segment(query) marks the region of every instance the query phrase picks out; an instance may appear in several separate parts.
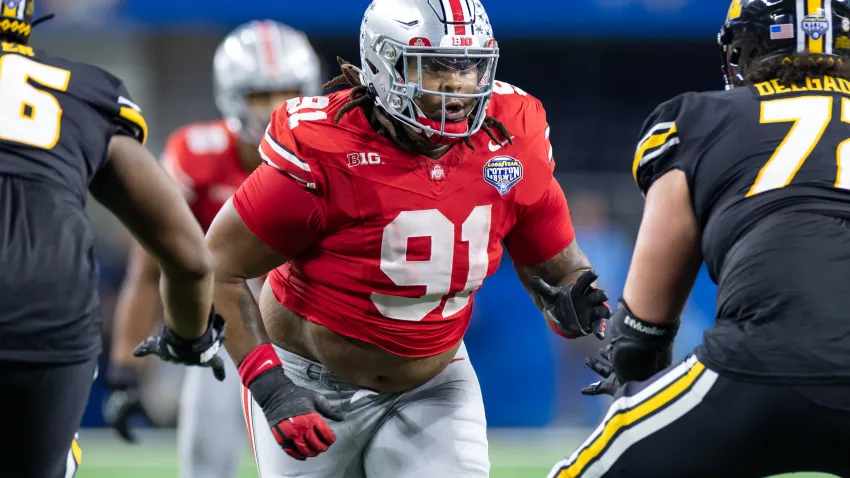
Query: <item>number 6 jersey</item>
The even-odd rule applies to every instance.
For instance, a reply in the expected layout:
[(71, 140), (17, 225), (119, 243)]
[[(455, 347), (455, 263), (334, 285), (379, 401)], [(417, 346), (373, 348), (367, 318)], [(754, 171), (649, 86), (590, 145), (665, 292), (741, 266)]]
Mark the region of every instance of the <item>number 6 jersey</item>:
[(498, 266), (504, 245), (518, 265), (534, 265), (550, 259), (570, 244), (574, 235), (565, 198), (552, 173), (554, 166), (544, 111), (539, 101), (515, 87), (499, 83), (488, 108), (489, 115), (503, 122), (514, 139), (497, 143), (481, 130), (471, 138), (473, 149), (459, 141), (438, 161), (399, 148), (390, 140), (376, 133), (360, 107), (346, 113), (336, 123), (335, 116), (349, 100), (349, 90), (322, 97), (292, 99), (275, 113), (259, 150), (266, 163), (253, 173), (234, 196), (233, 204), (247, 226), (268, 245), (291, 260), (271, 273), (269, 279), (277, 299), (287, 308), (338, 333), (377, 345), (392, 353), (410, 357), (429, 356), (448, 350), (462, 338), (469, 321), (474, 293)]
[(94, 254), (94, 234), (85, 212), (89, 184), (106, 161), (108, 143), (114, 134), (131, 135), (143, 143), (147, 132), (145, 121), (120, 80), (97, 67), (48, 56), (25, 45), (0, 41), (0, 233), (0, 360), (65, 363), (87, 360), (100, 352), (101, 334), (98, 289), (98, 269)]

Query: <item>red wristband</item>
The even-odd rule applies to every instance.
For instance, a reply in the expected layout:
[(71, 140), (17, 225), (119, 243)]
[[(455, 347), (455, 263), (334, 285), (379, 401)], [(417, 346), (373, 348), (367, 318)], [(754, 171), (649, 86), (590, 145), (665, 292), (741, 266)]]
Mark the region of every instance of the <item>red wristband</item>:
[(249, 353), (238, 367), (238, 371), (244, 386), (248, 387), (257, 377), (274, 367), (282, 367), (282, 364), (273, 347), (271, 344), (262, 344)]

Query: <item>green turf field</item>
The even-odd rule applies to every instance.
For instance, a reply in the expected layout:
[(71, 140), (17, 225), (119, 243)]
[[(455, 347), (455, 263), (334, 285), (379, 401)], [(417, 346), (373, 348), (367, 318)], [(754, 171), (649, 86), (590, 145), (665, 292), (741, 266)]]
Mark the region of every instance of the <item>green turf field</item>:
[[(80, 441), (83, 451), (83, 463), (77, 474), (77, 478), (177, 478), (177, 463), (173, 431), (158, 431), (143, 434), (144, 443), (137, 446), (125, 445), (107, 430), (81, 430)], [(490, 441), (492, 470), (491, 478), (544, 478), (552, 465), (579, 444), (589, 431), (556, 431), (496, 430), (491, 433)], [(239, 478), (258, 478), (250, 455), (250, 451), (246, 448)], [(785, 476), (796, 478), (825, 478), (830, 475), (799, 473)]]

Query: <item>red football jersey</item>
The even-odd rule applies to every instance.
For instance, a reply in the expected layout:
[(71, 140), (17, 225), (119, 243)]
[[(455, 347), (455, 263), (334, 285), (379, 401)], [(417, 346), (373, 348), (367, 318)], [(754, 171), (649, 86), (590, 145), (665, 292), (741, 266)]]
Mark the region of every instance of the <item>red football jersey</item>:
[(348, 90), (327, 96), (292, 99), (274, 113), (260, 150), (265, 161), (234, 196), (234, 206), (248, 227), (264, 242), (291, 260), (269, 275), (276, 298), (289, 309), (340, 334), (378, 345), (393, 354), (411, 357), (430, 356), (451, 349), (464, 335), (471, 315), (473, 294), (498, 267), (504, 243), (516, 264), (533, 265), (548, 260), (569, 245), (574, 237), (566, 200), (552, 173), (554, 166), (544, 109), (539, 101), (518, 88), (499, 82), (487, 112), (506, 126), (513, 138), (513, 144), (495, 144), (483, 130), (471, 138), (474, 150), (459, 142), (438, 161), (403, 150), (375, 132), (359, 107), (345, 114), (337, 124), (333, 119), (349, 98)]
[[(237, 138), (226, 126), (223, 120), (217, 121), (192, 123), (173, 132), (168, 138), (161, 160), (165, 169), (181, 187), (195, 217), (205, 232), (223, 205), (236, 191), (249, 175), (240, 162), (237, 146)], [(258, 298), (265, 277), (247, 282), (254, 295)]]
[(161, 160), (164, 167), (181, 187), (194, 215), (206, 232), (214, 218), (223, 205), (236, 191), (250, 173), (244, 169), (240, 161), (237, 148), (237, 138), (226, 126), (224, 121), (220, 121), (192, 123), (173, 132), (168, 139)]

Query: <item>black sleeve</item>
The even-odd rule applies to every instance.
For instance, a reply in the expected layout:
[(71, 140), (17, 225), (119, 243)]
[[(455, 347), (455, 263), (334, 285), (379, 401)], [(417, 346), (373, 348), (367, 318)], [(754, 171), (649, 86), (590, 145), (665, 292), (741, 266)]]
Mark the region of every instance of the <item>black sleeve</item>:
[(148, 128), (141, 109), (133, 100), (127, 88), (121, 80), (108, 72), (99, 68), (89, 65), (79, 64), (80, 73), (85, 73), (85, 77), (90, 78), (90, 81), (80, 81), (78, 94), (97, 110), (102, 117), (112, 126), (112, 134), (119, 134), (133, 137), (143, 144), (147, 141)]
[(113, 117), (113, 121), (117, 127), (116, 134), (122, 134), (136, 138), (140, 143), (145, 144), (148, 134), (148, 128), (141, 109), (136, 103), (132, 101), (131, 95), (122, 81), (118, 80), (116, 87), (115, 104), (115, 113)]
[(686, 107), (692, 106), (695, 94), (689, 93), (677, 97), (662, 104), (644, 121), (632, 166), (632, 173), (641, 191), (645, 195), (654, 181), (673, 169), (683, 170), (687, 173), (692, 169), (688, 161), (694, 159), (682, 151), (687, 145), (682, 142), (688, 130), (685, 117)]

